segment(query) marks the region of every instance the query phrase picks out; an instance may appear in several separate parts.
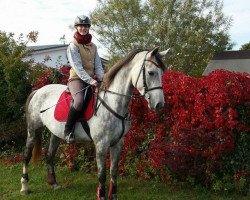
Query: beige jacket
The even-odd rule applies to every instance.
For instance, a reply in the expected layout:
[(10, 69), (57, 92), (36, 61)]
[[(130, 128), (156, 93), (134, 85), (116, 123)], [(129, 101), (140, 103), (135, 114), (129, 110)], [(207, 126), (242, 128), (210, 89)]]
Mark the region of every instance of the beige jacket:
[(92, 42), (86, 45), (79, 44), (74, 38), (73, 40), (70, 44), (67, 50), (67, 54), (70, 66), (71, 66), (69, 80), (77, 79), (81, 79), (87, 83), (92, 83), (94, 74), (96, 74), (99, 79), (102, 80), (104, 74), (102, 66), (101, 60), (97, 52), (97, 48), (95, 44), (93, 43)]

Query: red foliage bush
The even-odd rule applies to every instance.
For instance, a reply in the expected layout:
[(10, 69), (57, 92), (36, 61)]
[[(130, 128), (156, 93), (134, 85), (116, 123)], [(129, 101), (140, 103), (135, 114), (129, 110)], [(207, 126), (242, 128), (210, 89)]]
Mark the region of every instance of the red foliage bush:
[(33, 87), (33, 91), (34, 90), (38, 89), (48, 84), (58, 83), (66, 85), (68, 81), (69, 75), (69, 67), (64, 65), (59, 68), (60, 69), (52, 68), (47, 68), (44, 72), (36, 82)]
[[(164, 108), (160, 114), (151, 113), (147, 108), (144, 101), (140, 100), (133, 103), (132, 116), (132, 127), (127, 136), (126, 135), (125, 145), (120, 165), (126, 166), (124, 163), (128, 154), (132, 160), (139, 156), (142, 161), (147, 161), (161, 174), (162, 178), (167, 177), (167, 171), (162, 169), (166, 166), (170, 172), (184, 176), (193, 175), (197, 176), (206, 174), (223, 164), (222, 157), (233, 150), (235, 145), (235, 140), (237, 131), (249, 131), (249, 124), (245, 124), (239, 121), (238, 114), (236, 107), (239, 105), (243, 105), (249, 108), (250, 98), (250, 78), (249, 74), (242, 74), (221, 70), (217, 70), (206, 77), (198, 78), (194, 78), (187, 76), (182, 73), (171, 71), (164, 73), (163, 80), (163, 86), (165, 98), (165, 104)], [(147, 146), (142, 153), (138, 155), (141, 146), (145, 144), (149, 130), (154, 133), (155, 138), (148, 141)], [(143, 169), (141, 165), (145, 166), (145, 162), (138, 162), (138, 169)], [(143, 116), (142, 110), (146, 110)]]

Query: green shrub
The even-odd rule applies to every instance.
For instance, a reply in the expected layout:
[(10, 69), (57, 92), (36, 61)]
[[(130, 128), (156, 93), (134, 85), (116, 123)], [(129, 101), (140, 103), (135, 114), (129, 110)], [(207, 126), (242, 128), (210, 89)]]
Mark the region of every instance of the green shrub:
[(0, 148), (7, 143), (11, 143), (11, 141), (22, 142), (23, 140), (25, 128), (25, 118), (24, 114), (25, 106), (26, 99), (30, 92), (31, 92), (32, 86), (31, 82), (29, 78), (30, 74), (30, 67), (31, 67), (29, 62), (24, 62), (22, 59), (30, 53), (26, 50), (26, 46), (27, 42), (31, 40), (36, 41), (36, 32), (30, 33), (26, 41), (25, 42), (22, 33), (17, 41), (14, 38), (14, 34), (10, 33), (9, 34), (0, 31), (0, 78), (1, 76), (0, 85), (0, 92), (1, 90), (0, 100), (1, 104), (0, 105)]

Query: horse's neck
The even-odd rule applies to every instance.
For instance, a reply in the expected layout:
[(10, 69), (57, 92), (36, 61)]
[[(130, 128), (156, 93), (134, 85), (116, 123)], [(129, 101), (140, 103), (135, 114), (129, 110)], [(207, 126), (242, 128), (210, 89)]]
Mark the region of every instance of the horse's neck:
[[(131, 95), (132, 93), (132, 86), (130, 73), (131, 69), (127, 66), (128, 67), (123, 67), (117, 74), (111, 84), (108, 90), (124, 95)], [(130, 97), (127, 97), (114, 94), (107, 93), (106, 95), (108, 96), (106, 100), (107, 100), (108, 104), (116, 111), (122, 114), (124, 114), (128, 112), (128, 106), (130, 101)]]

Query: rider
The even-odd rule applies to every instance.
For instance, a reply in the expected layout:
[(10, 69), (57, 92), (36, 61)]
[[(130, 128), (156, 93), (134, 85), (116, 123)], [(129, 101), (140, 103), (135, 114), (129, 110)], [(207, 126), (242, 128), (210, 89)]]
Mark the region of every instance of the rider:
[(95, 86), (95, 88), (98, 84), (97, 80), (93, 79), (95, 75), (98, 80), (102, 80), (104, 73), (102, 65), (101, 60), (98, 54), (96, 45), (91, 42), (92, 36), (89, 31), (91, 24), (90, 18), (84, 15), (79, 15), (81, 16), (77, 16), (74, 22), (74, 27), (76, 31), (74, 34), (72, 42), (69, 45), (67, 51), (67, 56), (71, 67), (70, 72), (70, 76), (68, 82), (68, 87), (73, 97), (74, 102), (69, 111), (64, 133), (65, 139), (68, 144), (74, 142), (74, 138), (72, 134), (73, 128), (77, 120), (80, 116), (83, 111), (84, 92), (76, 93), (89, 85)]

